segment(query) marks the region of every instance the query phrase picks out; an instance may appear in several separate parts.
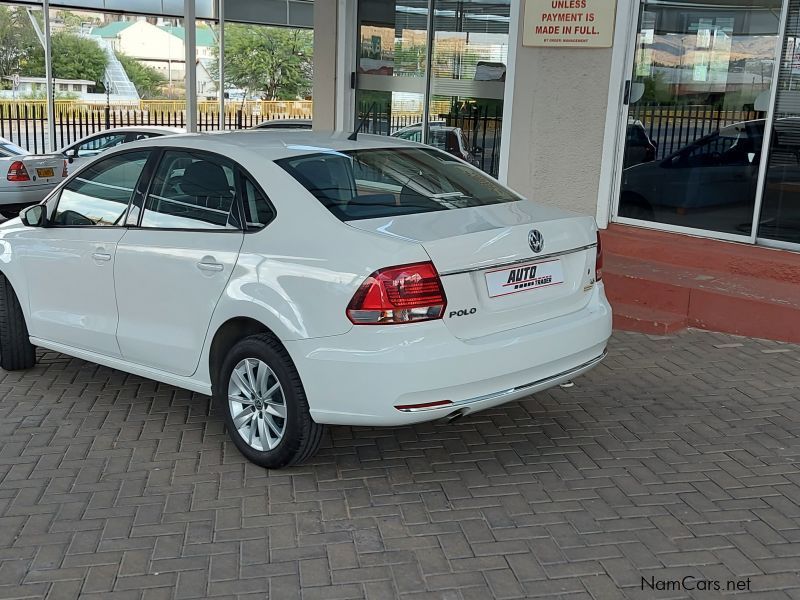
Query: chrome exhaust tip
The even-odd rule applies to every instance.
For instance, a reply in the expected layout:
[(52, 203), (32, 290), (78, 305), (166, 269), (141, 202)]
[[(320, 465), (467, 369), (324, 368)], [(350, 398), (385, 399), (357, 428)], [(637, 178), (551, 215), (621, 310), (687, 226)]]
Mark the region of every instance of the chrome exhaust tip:
[(565, 382), (558, 385), (563, 389), (570, 388), (574, 386), (575, 385), (573, 381), (569, 380)]
[(463, 409), (459, 409), (445, 416), (440, 418), (439, 421), (446, 423), (451, 423), (461, 418), (467, 412)]

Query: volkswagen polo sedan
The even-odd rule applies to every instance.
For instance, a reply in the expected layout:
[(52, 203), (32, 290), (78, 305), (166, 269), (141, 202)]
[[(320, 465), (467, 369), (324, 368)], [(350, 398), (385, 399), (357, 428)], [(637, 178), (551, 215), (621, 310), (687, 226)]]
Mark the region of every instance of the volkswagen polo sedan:
[(247, 131), (164, 137), (125, 145), (105, 153), (72, 175), (46, 199), (0, 227), (0, 366), (7, 370), (32, 368), (38, 346), (212, 396), (238, 449), (251, 461), (271, 469), (298, 463), (317, 451), (325, 424), (390, 426), (457, 417), (505, 403), (572, 379), (594, 367), (604, 356), (612, 318), (602, 284), (602, 258), (594, 219), (528, 201), (453, 155), (411, 142), (363, 135), (355, 142), (337, 134)]

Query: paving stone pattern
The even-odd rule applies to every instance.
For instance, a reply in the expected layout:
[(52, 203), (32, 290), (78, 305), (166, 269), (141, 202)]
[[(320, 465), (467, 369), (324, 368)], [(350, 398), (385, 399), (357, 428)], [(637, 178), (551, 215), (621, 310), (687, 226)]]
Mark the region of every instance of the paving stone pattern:
[[(305, 466), (271, 473), (247, 463), (227, 440), (219, 414), (210, 411), (208, 398), (57, 354), (45, 352), (36, 368), (26, 373), (0, 373), (0, 598), (168, 599), (175, 598), (321, 599), (380, 598), (471, 600), (506, 598), (616, 599), (621, 598), (719, 598), (721, 592), (676, 589), (673, 581), (688, 577), (750, 587), (736, 598), (800, 600), (800, 346), (691, 331), (665, 338), (615, 333), (607, 361), (568, 389), (556, 389), (446, 425), (431, 424), (395, 429), (332, 427), (319, 455)], [(643, 579), (672, 589), (642, 589)]]

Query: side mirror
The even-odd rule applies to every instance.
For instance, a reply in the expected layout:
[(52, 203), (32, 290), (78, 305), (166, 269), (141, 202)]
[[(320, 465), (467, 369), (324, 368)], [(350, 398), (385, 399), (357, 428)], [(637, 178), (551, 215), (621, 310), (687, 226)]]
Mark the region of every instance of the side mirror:
[(20, 217), (23, 224), (30, 227), (44, 227), (46, 220), (46, 205), (38, 204), (26, 208), (20, 212)]
[(70, 148), (64, 152), (64, 154), (70, 164), (72, 164), (77, 156), (78, 156), (78, 152), (77, 148)]

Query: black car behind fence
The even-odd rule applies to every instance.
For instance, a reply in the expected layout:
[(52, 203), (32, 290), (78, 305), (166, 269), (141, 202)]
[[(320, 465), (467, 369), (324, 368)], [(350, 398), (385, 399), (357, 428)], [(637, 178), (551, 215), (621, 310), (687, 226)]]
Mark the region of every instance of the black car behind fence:
[(744, 121), (763, 118), (763, 113), (753, 110), (725, 110), (706, 105), (670, 106), (638, 103), (629, 107), (629, 123), (640, 121), (650, 139), (657, 147), (655, 158), (659, 160), (669, 156), (700, 138), (716, 131), (725, 126)]

